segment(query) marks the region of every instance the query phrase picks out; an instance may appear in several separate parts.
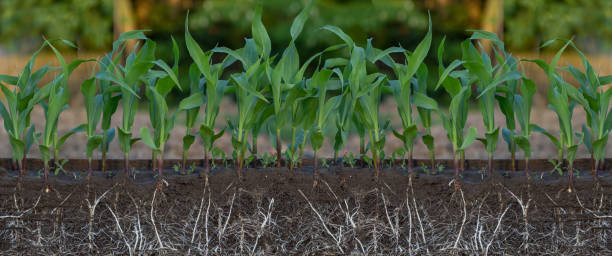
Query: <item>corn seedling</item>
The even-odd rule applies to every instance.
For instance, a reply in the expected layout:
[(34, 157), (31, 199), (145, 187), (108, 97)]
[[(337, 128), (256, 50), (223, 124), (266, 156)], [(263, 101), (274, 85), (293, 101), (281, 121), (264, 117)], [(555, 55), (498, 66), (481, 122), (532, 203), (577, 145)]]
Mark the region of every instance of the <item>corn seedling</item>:
[[(44, 171), (45, 191), (50, 192), (48, 181), (50, 156), (53, 153), (55, 161), (58, 161), (58, 154), (59, 150), (68, 137), (75, 133), (83, 130), (84, 126), (79, 126), (58, 139), (58, 122), (60, 114), (68, 107), (70, 97), (68, 87), (68, 79), (71, 73), (82, 63), (87, 61), (77, 59), (67, 64), (61, 54), (52, 44), (53, 41), (60, 41), (59, 39), (45, 42), (54, 52), (60, 64), (60, 68), (58, 74), (49, 85), (49, 93), (46, 101), (40, 102), (44, 109), (45, 123), (43, 132), (39, 143), (39, 147), (44, 165)], [(70, 42), (62, 40), (61, 41), (69, 46), (77, 48)]]
[[(294, 106), (292, 101), (286, 100), (288, 92), (299, 82), (302, 80), (303, 72), (300, 72), (299, 54), (295, 45), (295, 41), (301, 33), (304, 25), (307, 19), (311, 8), (314, 1), (311, 1), (298, 15), (294, 20), (290, 29), (291, 39), (289, 45), (283, 52), (281, 57), (276, 65), (272, 67), (273, 58), (266, 61), (265, 66), (267, 77), (269, 81), (274, 117), (274, 129), (276, 138), (277, 168), (281, 167), (282, 144), (281, 139), (281, 130), (289, 120), (292, 106)], [(269, 42), (265, 28), (259, 20), (254, 23), (254, 38), (256, 33), (260, 34), (259, 39), (255, 41)]]
[[(30, 115), (33, 107), (42, 101), (48, 96), (51, 86), (48, 84), (39, 89), (38, 87), (40, 80), (52, 69), (47, 65), (37, 70), (33, 70), (36, 59), (41, 50), (48, 44), (44, 43), (32, 56), (24, 68), (17, 77), (5, 75), (0, 76), (0, 88), (6, 100), (6, 105), (0, 101), (0, 113), (3, 119), (4, 127), (8, 134), (8, 138), (12, 149), (11, 154), (14, 163), (17, 163), (19, 170), (19, 184), (21, 184), (26, 170), (26, 157), (30, 148), (36, 139), (35, 130), (34, 126), (30, 124)], [(10, 90), (4, 83), (15, 86), (14, 90)]]
[(570, 65), (566, 68), (578, 82), (580, 86), (579, 91), (584, 100), (578, 101), (585, 110), (587, 117), (586, 119), (587, 123), (583, 126), (584, 142), (591, 156), (592, 164), (591, 171), (596, 182), (598, 180), (598, 170), (600, 165), (602, 165), (606, 154), (606, 145), (608, 141), (608, 137), (612, 129), (612, 112), (609, 108), (612, 97), (612, 90), (606, 90), (601, 86), (612, 83), (612, 76), (598, 76), (584, 54), (572, 43), (570, 42), (580, 56), (585, 73)]
[[(185, 106), (179, 106), (179, 108), (184, 109), (185, 115), (185, 134), (183, 137), (181, 169), (180, 172), (184, 176), (186, 168), (186, 163), (188, 152), (190, 148), (194, 142), (197, 134), (192, 134), (192, 130), (195, 125), (196, 120), (200, 109), (200, 106), (196, 104), (193, 108), (185, 109)], [(205, 81), (201, 79), (201, 74), (196, 64), (192, 64), (189, 69), (189, 91), (190, 95), (186, 99), (192, 97), (196, 97), (198, 102), (202, 102), (203, 94), (203, 88)]]
[(103, 135), (97, 134), (96, 131), (97, 125), (101, 118), (103, 106), (103, 95), (98, 93), (98, 89), (96, 85), (95, 75), (84, 81), (81, 86), (81, 92), (84, 97), (84, 101), (87, 119), (86, 128), (87, 143), (86, 148), (86, 154), (88, 162), (88, 179), (90, 179), (92, 174), (92, 163), (93, 151), (101, 145), (103, 139)]
[(453, 70), (465, 62), (464, 61), (454, 60), (448, 67), (444, 67), (443, 61), (444, 43), (444, 39), (438, 48), (439, 75), (439, 79), (435, 89), (442, 85), (447, 92), (451, 95), (452, 99), (449, 108), (449, 115), (445, 115), (438, 109), (439, 114), (444, 128), (451, 143), (453, 148), (455, 175), (455, 188), (459, 190), (459, 160), (461, 153), (475, 141), (477, 132), (475, 127), (471, 127), (464, 133), (468, 112), (468, 101), (471, 95), (471, 90), (470, 85), (473, 78), (465, 70), (457, 71)]
[[(422, 121), (429, 134), (430, 134), (431, 110), (437, 109), (437, 103), (432, 99), (426, 96), (427, 85), (426, 84), (427, 74), (426, 67), (422, 64), (430, 48), (432, 39), (431, 20), (430, 18), (429, 23), (428, 31), (425, 37), (411, 54), (399, 47), (393, 47), (381, 52), (375, 57), (374, 61), (384, 58), (382, 62), (390, 66), (393, 70), (398, 80), (390, 80), (390, 85), (397, 103), (398, 113), (402, 121), (403, 133), (393, 130), (394, 135), (403, 142), (404, 149), (408, 156), (408, 160), (407, 164), (408, 172), (412, 172), (412, 157), (414, 145), (414, 141), (418, 133), (416, 122), (412, 114), (412, 105), (419, 107)], [(406, 60), (405, 64), (397, 63), (388, 55), (393, 52), (400, 52), (404, 53)], [(413, 87), (413, 78), (419, 69), (421, 69), (418, 79)], [(431, 143), (426, 143), (431, 150), (433, 146), (433, 138), (429, 135), (431, 138), (423, 141), (431, 140)]]
[(526, 78), (522, 78), (522, 83), (520, 87), (520, 94), (514, 95), (513, 105), (519, 125), (521, 129), (521, 134), (513, 136), (514, 143), (524, 151), (525, 169), (526, 177), (530, 178), (529, 171), (529, 160), (531, 156), (531, 145), (529, 138), (533, 130), (537, 130), (536, 124), (532, 124), (530, 119), (532, 106), (533, 96), (536, 91), (536, 85), (533, 81)]
[(243, 162), (247, 148), (247, 139), (257, 119), (256, 113), (260, 113), (269, 102), (262, 93), (265, 89), (265, 66), (263, 63), (269, 58), (270, 50), (270, 40), (266, 31), (261, 22), (261, 16), (262, 6), (259, 4), (256, 11), (252, 28), (253, 38), (247, 39), (244, 47), (237, 50), (233, 50), (223, 47), (216, 47), (214, 51), (226, 53), (240, 62), (245, 72), (232, 74), (230, 80), (231, 81), (229, 90), (235, 93), (238, 107), (238, 119), (236, 125), (228, 120), (228, 126), (232, 131), (232, 144), (236, 161), (235, 162), (237, 168), (238, 178), (242, 177)]
[[(109, 149), (110, 144), (116, 135), (116, 129), (111, 126), (111, 119), (118, 107), (119, 102), (122, 98), (121, 91), (121, 86), (113, 83), (113, 78), (111, 77), (107, 79), (97, 79), (97, 82), (100, 88), (100, 94), (102, 94), (102, 106), (103, 110), (100, 124), (102, 132), (99, 134), (103, 137), (100, 144), (100, 148), (102, 155), (102, 162), (101, 171), (106, 171), (106, 155)], [(99, 63), (100, 69), (99, 69), (103, 76), (113, 72), (117, 67), (117, 65), (123, 55), (124, 46), (124, 42), (128, 40), (139, 39), (146, 39), (142, 31), (132, 31), (121, 34), (117, 40), (113, 44), (112, 50), (103, 57)]]
[(145, 37), (143, 31), (134, 31), (134, 32), (122, 34), (118, 40), (113, 43), (113, 51), (110, 53), (116, 52), (125, 41), (131, 39), (146, 40), (139, 51), (135, 48), (126, 58), (125, 65), (117, 64), (112, 64), (109, 70), (103, 70), (96, 75), (96, 79), (109, 81), (120, 87), (119, 88), (122, 104), (122, 125), (116, 129), (121, 149), (124, 154), (124, 170), (126, 177), (129, 176), (129, 155), (133, 144), (139, 140), (138, 138), (132, 138), (132, 129), (137, 108), (139, 96), (138, 95), (139, 89), (149, 71), (154, 65), (156, 44), (151, 40)]
[[(199, 108), (202, 104), (206, 103), (203, 123), (200, 127), (199, 135), (203, 141), (204, 147), (204, 156), (205, 172), (209, 172), (209, 165), (208, 154), (213, 152), (214, 142), (223, 135), (224, 130), (217, 133), (214, 132), (215, 123), (219, 111), (219, 107), (229, 81), (220, 79), (225, 68), (233, 63), (237, 57), (230, 54), (219, 63), (213, 64), (211, 59), (215, 50), (204, 52), (190, 34), (188, 26), (188, 18), (185, 24), (185, 38), (188, 51), (199, 71), (203, 75), (205, 82), (205, 89), (192, 95), (181, 102), (181, 108), (192, 111), (195, 107)], [(245, 52), (231, 52), (234, 54), (243, 54), (247, 56)], [(195, 79), (192, 79), (192, 85), (195, 85)], [(242, 65), (247, 65), (244, 60)], [(222, 50), (227, 48), (217, 48)]]
[(327, 100), (327, 83), (333, 73), (331, 70), (323, 69), (314, 73), (309, 85), (312, 88), (318, 88), (318, 97), (316, 119), (313, 127), (310, 132), (310, 143), (314, 152), (314, 167), (315, 187), (318, 179), (318, 150), (322, 147), (324, 140), (324, 136), (322, 131), (326, 129), (328, 123), (328, 119), (333, 112), (338, 106), (340, 98), (339, 96), (332, 97)]
[[(583, 133), (574, 133), (571, 121), (574, 107), (578, 104), (584, 105), (588, 105), (588, 103), (576, 88), (564, 81), (556, 70), (557, 62), (566, 48), (570, 45), (571, 41), (567, 41), (565, 45), (557, 51), (551, 63), (547, 63), (541, 60), (528, 60), (537, 64), (547, 75), (550, 83), (547, 95), (547, 98), (550, 104), (548, 107), (554, 110), (558, 117), (560, 130), (559, 139), (557, 139), (548, 132), (543, 131), (553, 142), (557, 146), (559, 153), (559, 160), (563, 159), (563, 155), (565, 150), (566, 159), (568, 164), (567, 169), (569, 176), (569, 183), (568, 192), (573, 192), (573, 180), (574, 176), (573, 163), (576, 157), (578, 145), (582, 143), (583, 137)], [(545, 43), (543, 47), (553, 43), (557, 40), (552, 40)]]
[(153, 136), (146, 126), (140, 128), (140, 133), (143, 143), (152, 149), (156, 154), (158, 158), (153, 160), (158, 162), (158, 178), (162, 180), (163, 162), (165, 144), (169, 138), (177, 115), (180, 110), (170, 114), (166, 100), (167, 95), (175, 86), (180, 90), (182, 90), (177, 77), (178, 73), (178, 65), (179, 51), (177, 45), (173, 38), (174, 66), (170, 67), (162, 60), (152, 61), (156, 66), (160, 67), (163, 71), (150, 70), (149, 77), (145, 80), (146, 88), (146, 96), (149, 101), (149, 115), (153, 132)]
[[(492, 42), (495, 47), (495, 51), (504, 52), (504, 44), (497, 38), (496, 34), (485, 31), (473, 31), (472, 36), (461, 44), (463, 65), (469, 72), (470, 80), (476, 84), (479, 95), (477, 97), (485, 129), (485, 138), (478, 138), (485, 146), (488, 156), (488, 173), (491, 174), (492, 170), (492, 161), (499, 137), (499, 127), (496, 127), (494, 117), (496, 89), (500, 87), (499, 85), (514, 80), (521, 78), (521, 74), (514, 70), (511, 65), (508, 69), (507, 65), (517, 64), (509, 61), (514, 58), (504, 60), (501, 57), (497, 59), (499, 64), (493, 66), (491, 58), (483, 48), (480, 54), (471, 41), (484, 39)], [(511, 125), (507, 128), (514, 130), (514, 118), (511, 110), (512, 104), (503, 105), (508, 102), (503, 100), (499, 102), (503, 109), (510, 112), (503, 111)], [(502, 86), (501, 88), (508, 91), (510, 95), (514, 95), (511, 89)]]

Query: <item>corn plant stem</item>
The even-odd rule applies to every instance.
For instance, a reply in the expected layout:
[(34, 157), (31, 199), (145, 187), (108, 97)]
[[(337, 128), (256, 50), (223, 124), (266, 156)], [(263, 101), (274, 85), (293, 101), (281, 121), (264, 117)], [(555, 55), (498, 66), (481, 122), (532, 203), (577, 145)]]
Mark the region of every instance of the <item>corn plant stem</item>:
[(529, 173), (529, 157), (526, 157), (525, 160), (525, 173), (527, 180), (530, 180), (531, 177)]
[(277, 160), (277, 168), (281, 168), (282, 155), (281, 151), (282, 151), (281, 137), (281, 133), (280, 129), (277, 129), (276, 132), (276, 138), (277, 136), (276, 142)]
[(300, 147), (299, 148), (299, 156), (300, 154), (299, 160), (300, 158), (299, 167), (301, 168), (303, 167), (303, 163), (304, 151), (304, 147), (305, 143), (301, 143)]
[(26, 160), (27, 153), (26, 149), (24, 149), (23, 160), (22, 158), (21, 163), (17, 163), (21, 166), (19, 166), (25, 175), (26, 170), (27, 172), (27, 165), (26, 167), (27, 158)]
[(569, 179), (569, 183), (568, 192), (573, 192), (574, 188), (574, 182), (573, 165), (573, 161), (568, 161), (568, 165)]
[(334, 154), (333, 157), (334, 161), (338, 168), (339, 168), (343, 167), (340, 165), (342, 165), (341, 161), (338, 160), (338, 150), (334, 150)]
[(430, 151), (430, 167), (432, 171), (433, 174), (437, 173), (435, 166), (435, 153), (432, 151)]
[(124, 171), (127, 178), (129, 175), (129, 153), (124, 153)]
[(21, 172), (23, 172), (23, 174), (25, 174), (27, 170), (27, 164), (26, 166), (27, 160), (25, 156), (25, 153), (24, 156), (22, 160), (21, 161), (17, 161), (18, 166), (16, 167), (19, 167)]
[(56, 164), (55, 163), (59, 161), (59, 152), (58, 154), (59, 150), (55, 148), (54, 149), (54, 158), (52, 162), (51, 160), (51, 164), (54, 169), (58, 167), (54, 165)]
[(186, 165), (187, 151), (183, 151), (182, 157), (182, 161), (180, 174), (183, 175), (185, 175)]
[(152, 167), (151, 165), (151, 170), (156, 170), (157, 168), (156, 160), (157, 158), (157, 152), (156, 150), (152, 150), (152, 156), (151, 161)]
[(314, 150), (314, 158), (313, 162), (314, 166), (313, 172), (315, 180), (317, 178), (318, 178), (319, 173), (318, 170), (318, 161), (317, 156), (318, 150)]
[[(25, 157), (24, 160), (23, 160), (18, 163), (19, 165), (19, 171), (18, 184), (19, 188), (23, 182), (23, 178), (25, 171)], [(15, 162), (14, 160), (13, 162)]]
[(379, 164), (378, 163), (378, 150), (375, 145), (378, 140), (378, 136), (376, 135), (375, 131), (371, 131), (370, 134), (369, 134), (372, 147), (372, 158), (375, 170), (375, 176), (377, 181), (380, 174)]
[(106, 163), (106, 144), (107, 132), (105, 129), (103, 132), (101, 144), (102, 157), (101, 170), (103, 172), (105, 171)]
[(45, 191), (48, 191), (49, 187), (48, 183), (49, 169), (49, 162), (50, 161), (46, 160), (44, 162), (44, 181)]
[(293, 156), (296, 152), (295, 148), (296, 138), (297, 127), (293, 127), (292, 129), (291, 142), (290, 149), (292, 157), (289, 160), (289, 169), (292, 170), (293, 170), (294, 164), (295, 164), (293, 160), (294, 158)]
[(257, 140), (257, 136), (253, 136), (252, 141), (252, 151), (251, 151), (253, 155), (257, 155), (258, 153), (258, 148), (257, 150), (258, 145)]
[(210, 171), (210, 163), (208, 157), (208, 150), (205, 149), (204, 154), (204, 171), (206, 175), (208, 175)]
[(163, 151), (163, 145), (160, 147), (162, 148), (159, 152), (158, 161), (158, 180), (162, 180), (163, 170), (163, 157), (164, 149)]
[(464, 151), (461, 151), (460, 154), (460, 165), (461, 165), (460, 167), (462, 172), (465, 171), (465, 155)]
[(364, 167), (365, 163), (365, 141), (364, 136), (360, 135), (360, 142), (359, 147), (360, 153), (361, 167)]
[(455, 188), (457, 191), (460, 187), (459, 176), (459, 157), (460, 153), (455, 152), (454, 157), (454, 162), (455, 176), (454, 180), (455, 184)]
[(598, 172), (599, 166), (602, 165), (599, 160), (596, 160), (595, 163), (595, 168), (593, 172), (594, 181), (598, 182), (599, 181)]
[(408, 157), (405, 164), (406, 164), (408, 173), (411, 174), (413, 170), (412, 166), (413, 158), (413, 154), (412, 149), (408, 149), (407, 151)]
[(488, 175), (491, 176), (493, 172), (493, 153), (489, 153), (488, 156)]
[(92, 174), (92, 169), (93, 171), (92, 164), (92, 157), (88, 157), (88, 175), (87, 177), (88, 181), (91, 180)]
[(245, 131), (243, 135), (243, 133), (241, 129), (239, 129), (238, 133), (239, 131), (238, 141), (240, 141), (242, 145), (242, 147), (239, 151), (238, 167), (237, 170), (238, 178), (240, 179), (242, 178), (242, 174), (243, 162), (246, 149), (246, 143), (244, 143), (244, 139), (242, 138), (247, 138), (248, 136), (248, 131)]

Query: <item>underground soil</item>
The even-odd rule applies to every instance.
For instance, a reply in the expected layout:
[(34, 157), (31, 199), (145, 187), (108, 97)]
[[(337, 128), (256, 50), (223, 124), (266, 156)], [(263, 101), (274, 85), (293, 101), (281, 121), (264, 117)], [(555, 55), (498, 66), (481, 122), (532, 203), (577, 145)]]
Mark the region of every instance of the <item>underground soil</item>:
[(155, 172), (145, 169), (134, 169), (127, 178), (118, 171), (97, 172), (89, 182), (82, 171), (62, 171), (50, 177), (51, 192), (45, 192), (43, 182), (37, 171), (28, 171), (21, 188), (16, 187), (16, 172), (4, 168), (0, 177), (0, 253), (5, 254), (19, 254), (35, 255), (48, 253), (101, 254), (227, 255), (232, 254), (284, 255), (291, 254), (336, 255), (356, 254), (417, 255), (529, 254), (608, 255), (612, 252), (612, 171), (601, 171), (599, 185), (594, 182), (588, 171), (578, 172), (574, 193), (567, 193), (567, 177), (547, 170), (534, 170), (529, 181), (521, 170), (516, 172), (496, 170), (493, 175), (487, 177), (485, 169), (471, 168), (461, 173), (460, 190), (455, 189), (453, 169), (442, 169), (435, 173), (419, 167), (410, 174), (401, 168), (384, 168), (377, 180), (373, 175), (373, 170), (365, 168), (323, 168), (315, 188), (311, 168), (293, 170), (264, 168), (245, 169), (243, 179), (238, 179), (235, 170), (217, 166), (207, 178), (198, 167), (181, 176), (171, 168), (164, 171), (163, 182), (159, 185)]

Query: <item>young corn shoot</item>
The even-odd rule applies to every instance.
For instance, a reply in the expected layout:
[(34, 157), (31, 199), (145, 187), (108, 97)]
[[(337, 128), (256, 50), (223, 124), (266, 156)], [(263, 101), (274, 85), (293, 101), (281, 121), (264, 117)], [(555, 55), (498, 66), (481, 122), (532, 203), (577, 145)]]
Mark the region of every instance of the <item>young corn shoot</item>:
[(317, 98), (316, 118), (313, 126), (310, 132), (310, 141), (314, 154), (314, 181), (313, 186), (317, 187), (317, 180), (319, 175), (318, 168), (318, 150), (322, 147), (324, 140), (323, 132), (327, 127), (328, 119), (332, 113), (338, 106), (340, 98), (339, 96), (332, 97), (327, 100), (327, 84), (333, 72), (327, 69), (323, 69), (315, 72), (312, 77), (309, 87), (317, 89), (318, 93)]
[[(219, 111), (220, 105), (228, 84), (228, 80), (220, 80), (221, 76), (225, 68), (234, 63), (237, 58), (231, 55), (244, 53), (232, 52), (219, 63), (213, 64), (211, 59), (216, 50), (204, 52), (190, 34), (188, 26), (188, 18), (185, 25), (185, 38), (188, 51), (199, 71), (203, 75), (205, 83), (205, 87), (202, 92), (193, 93), (192, 95), (181, 102), (181, 108), (191, 110), (197, 107), (198, 108), (205, 103), (204, 118), (203, 124), (200, 126), (199, 133), (204, 145), (204, 161), (206, 174), (208, 174), (210, 167), (208, 156), (212, 151), (214, 147), (214, 142), (224, 134), (224, 129), (217, 133), (214, 132), (215, 124)], [(219, 52), (226, 48), (218, 48)]]
[[(549, 107), (556, 112), (559, 122), (560, 132), (558, 140), (549, 133), (544, 131), (547, 136), (555, 143), (559, 150), (560, 161), (565, 150), (566, 159), (568, 163), (567, 169), (569, 176), (569, 182), (567, 191), (571, 193), (574, 189), (573, 178), (574, 178), (573, 163), (576, 157), (578, 145), (582, 143), (583, 137), (583, 133), (578, 133), (574, 134), (571, 121), (574, 107), (578, 104), (587, 105), (588, 103), (576, 88), (564, 81), (556, 70), (557, 62), (566, 48), (570, 45), (571, 41), (567, 41), (565, 45), (556, 53), (551, 63), (547, 63), (541, 60), (528, 60), (536, 63), (547, 75), (550, 83), (547, 95), (549, 103)], [(548, 46), (557, 40), (552, 40), (545, 43), (543, 46)]]
[[(411, 54), (399, 47), (393, 47), (379, 53), (375, 56), (374, 61), (382, 60), (382, 62), (390, 66), (393, 70), (397, 79), (390, 81), (390, 85), (397, 103), (397, 110), (402, 122), (403, 132), (401, 133), (393, 130), (394, 135), (403, 142), (405, 152), (408, 154), (408, 161), (406, 165), (409, 173), (412, 172), (412, 158), (414, 145), (414, 141), (418, 134), (418, 130), (415, 118), (413, 117), (412, 110), (413, 105), (417, 106), (421, 109), (424, 122), (423, 123), (427, 122), (427, 115), (428, 111), (438, 108), (436, 102), (425, 94), (427, 88), (424, 82), (427, 78), (427, 74), (426, 67), (422, 64), (430, 49), (432, 37), (432, 25), (430, 19), (427, 33), (425, 37)], [(394, 52), (400, 52), (404, 53), (406, 60), (405, 64), (397, 63), (388, 55)], [(421, 66), (421, 73), (420, 80), (413, 85), (413, 78), (418, 71)], [(422, 86), (425, 85), (425, 88), (417, 88)]]
[(461, 71), (453, 71), (459, 66), (465, 62), (463, 61), (455, 60), (445, 68), (443, 62), (444, 42), (443, 40), (438, 49), (439, 73), (439, 79), (436, 87), (436, 91), (442, 85), (447, 92), (451, 95), (452, 99), (449, 107), (449, 111), (448, 115), (443, 114), (438, 108), (438, 110), (443, 126), (452, 145), (453, 149), (455, 176), (454, 180), (456, 189), (460, 189), (459, 172), (459, 159), (462, 153), (468, 147), (475, 141), (477, 132), (476, 128), (470, 126), (466, 133), (464, 132), (467, 120), (469, 100), (471, 95), (471, 89), (470, 85), (472, 81), (473, 77), (463, 70)]
[[(274, 126), (276, 138), (277, 168), (281, 168), (282, 151), (281, 134), (281, 130), (290, 119), (290, 110), (293, 102), (289, 102), (285, 100), (287, 92), (293, 88), (301, 79), (301, 75), (298, 75), (299, 69), (299, 54), (295, 45), (295, 41), (301, 33), (304, 25), (308, 18), (310, 10), (314, 2), (312, 0), (298, 15), (293, 22), (290, 30), (291, 38), (289, 45), (283, 52), (281, 57), (276, 65), (272, 67), (271, 63), (274, 59), (269, 59), (265, 64), (266, 73), (270, 84), (271, 100), (274, 112)], [(258, 21), (253, 24), (254, 28), (253, 33), (255, 38), (255, 33), (259, 33), (261, 38), (267, 38), (267, 33), (262, 23)], [(265, 42), (270, 40), (259, 40)]]
[[(106, 155), (109, 150), (110, 144), (114, 138), (117, 130), (111, 126), (111, 118), (115, 113), (122, 98), (120, 85), (114, 83), (112, 77), (106, 79), (97, 79), (98, 84), (102, 95), (102, 106), (103, 110), (100, 124), (102, 132), (101, 131), (102, 138), (100, 146), (100, 149), (102, 153), (102, 162), (101, 171), (106, 171)], [(142, 30), (136, 30), (122, 33), (112, 46), (112, 50), (103, 57), (99, 62), (101, 76), (105, 76), (114, 72), (123, 55), (125, 47), (125, 41), (130, 40), (145, 40), (146, 38)]]
[(569, 71), (580, 86), (579, 90), (580, 94), (584, 100), (578, 101), (584, 109), (587, 115), (586, 119), (587, 123), (583, 125), (584, 141), (586, 147), (591, 155), (591, 171), (596, 182), (599, 182), (598, 175), (598, 169), (603, 166), (606, 153), (606, 146), (610, 132), (612, 131), (612, 110), (609, 109), (612, 98), (612, 90), (608, 89), (607, 91), (601, 86), (612, 83), (612, 76), (598, 76), (584, 54), (570, 41), (571, 46), (577, 51), (581, 59), (585, 73), (569, 64), (565, 70)]
[[(504, 66), (508, 65), (505, 61), (494, 66), (490, 57), (483, 49), (480, 54), (470, 40), (478, 40), (483, 39), (490, 40), (500, 53), (504, 51), (504, 44), (497, 37), (494, 33), (483, 31), (473, 31), (473, 36), (461, 43), (463, 66), (468, 70), (472, 80), (476, 83), (479, 95), (477, 97), (485, 129), (485, 137), (477, 139), (483, 143), (488, 154), (488, 174), (492, 175), (492, 165), (493, 155), (497, 146), (499, 135), (499, 127), (495, 126), (494, 116), (496, 89), (499, 85), (512, 80), (520, 79), (521, 74), (513, 70), (506, 72)], [(500, 58), (499, 61), (504, 61)]]
[[(103, 70), (96, 75), (96, 79), (110, 81), (119, 87), (123, 109), (121, 126), (116, 128), (121, 149), (124, 154), (124, 171), (126, 176), (129, 176), (129, 155), (133, 144), (139, 140), (138, 138), (132, 138), (132, 129), (139, 99), (138, 93), (139, 89), (149, 72), (149, 69), (154, 66), (156, 44), (148, 38), (138, 51), (136, 46), (125, 61), (125, 65), (115, 64), (107, 71)], [(146, 38), (141, 30), (124, 36), (132, 39), (142, 39)], [(125, 40), (119, 40), (113, 44), (113, 52), (122, 44)]]
[(512, 138), (515, 144), (524, 151), (525, 173), (527, 179), (530, 179), (529, 170), (529, 160), (531, 156), (531, 145), (529, 139), (533, 130), (537, 130), (536, 125), (531, 123), (531, 118), (530, 120), (533, 98), (536, 91), (536, 85), (533, 81), (526, 78), (522, 78), (522, 83), (520, 87), (520, 94), (514, 95), (513, 106), (522, 134), (513, 136)]
[(237, 50), (232, 50), (225, 47), (217, 47), (212, 51), (225, 53), (237, 60), (241, 63), (244, 70), (242, 73), (235, 73), (230, 76), (230, 88), (227, 89), (235, 94), (238, 107), (238, 119), (236, 125), (228, 120), (228, 125), (232, 132), (232, 144), (236, 156), (235, 161), (237, 168), (238, 179), (242, 179), (242, 171), (245, 154), (247, 150), (247, 139), (255, 124), (258, 121), (256, 113), (260, 113), (270, 103), (262, 93), (265, 89), (267, 78), (265, 75), (265, 63), (269, 58), (270, 50), (271, 46), (269, 37), (261, 21), (262, 6), (260, 2), (256, 10), (252, 29), (253, 39), (247, 39), (244, 47)]
[(68, 88), (68, 79), (71, 73), (82, 63), (87, 61), (77, 59), (68, 64), (65, 61), (63, 57), (57, 49), (51, 43), (55, 41), (60, 41), (71, 47), (77, 47), (69, 41), (61, 40), (47, 40), (45, 43), (53, 50), (60, 64), (57, 76), (50, 84), (47, 100), (41, 102), (44, 109), (45, 123), (43, 132), (39, 143), (39, 147), (44, 165), (44, 174), (45, 192), (50, 192), (50, 188), (48, 182), (49, 169), (50, 169), (49, 163), (51, 159), (52, 152), (56, 161), (57, 159), (58, 151), (68, 137), (77, 132), (83, 130), (84, 126), (80, 126), (74, 129), (65, 135), (58, 139), (58, 122), (60, 114), (68, 107), (70, 96)]
[[(170, 136), (177, 115), (180, 110), (170, 114), (168, 109), (168, 105), (166, 101), (167, 96), (175, 86), (181, 91), (181, 87), (178, 80), (178, 69), (179, 51), (176, 42), (172, 38), (173, 44), (174, 60), (174, 64), (172, 68), (167, 65), (163, 60), (158, 60), (151, 62), (163, 70), (163, 72), (159, 72), (155, 70), (149, 70), (149, 77), (145, 80), (146, 88), (146, 96), (149, 101), (149, 113), (151, 124), (153, 131), (153, 136), (147, 126), (141, 127), (140, 133), (143, 143), (152, 149), (158, 158), (152, 160), (157, 162), (158, 173), (157, 177), (160, 182), (163, 178), (163, 160), (165, 145)], [(161, 189), (161, 182), (157, 187)]]
[(81, 93), (83, 94), (87, 120), (86, 127), (87, 144), (86, 145), (86, 154), (88, 162), (88, 171), (87, 178), (91, 179), (93, 167), (92, 166), (93, 151), (101, 145), (104, 136), (96, 133), (96, 129), (101, 117), (103, 108), (103, 94), (98, 94), (98, 90), (94, 73), (90, 78), (85, 80), (81, 85)]
[[(0, 88), (4, 96), (6, 103), (0, 102), (0, 114), (3, 119), (4, 127), (8, 135), (8, 139), (12, 149), (11, 154), (14, 163), (17, 163), (19, 170), (18, 186), (21, 185), (26, 169), (26, 158), (30, 148), (36, 139), (35, 130), (34, 125), (30, 125), (30, 117), (33, 107), (48, 97), (52, 85), (48, 84), (39, 89), (38, 87), (40, 80), (52, 69), (47, 65), (37, 70), (33, 69), (37, 57), (41, 50), (48, 45), (46, 41), (32, 56), (24, 68), (17, 77), (5, 75), (0, 75)], [(10, 90), (4, 83), (15, 86), (14, 90)]]

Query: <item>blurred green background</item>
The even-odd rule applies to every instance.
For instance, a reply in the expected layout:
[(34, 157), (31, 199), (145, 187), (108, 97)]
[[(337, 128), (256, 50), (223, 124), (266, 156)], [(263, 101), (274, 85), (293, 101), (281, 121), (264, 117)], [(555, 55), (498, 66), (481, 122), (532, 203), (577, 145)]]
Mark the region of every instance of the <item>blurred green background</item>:
[[(606, 29), (612, 27), (612, 1), (604, 0), (318, 0), (303, 35), (299, 40), (300, 48), (306, 52), (314, 52), (337, 40), (332, 36), (317, 29), (324, 25), (331, 24), (344, 28), (350, 35), (363, 42), (369, 37), (374, 37), (376, 46), (383, 47), (400, 44), (408, 48), (413, 47), (423, 35), (427, 24), (427, 11), (431, 12), (436, 37), (448, 36), (449, 42), (463, 40), (466, 35), (465, 29), (480, 29), (498, 21), (502, 26), (496, 32), (502, 34), (511, 50), (536, 50), (543, 41), (557, 37), (568, 38), (574, 37), (587, 52), (600, 51), (609, 52), (612, 47), (612, 29)], [(77, 42), (81, 49), (87, 51), (106, 51), (118, 31), (126, 27), (137, 29), (151, 29), (150, 36), (162, 44), (168, 45), (170, 33), (180, 39), (184, 32), (184, 23), (187, 11), (191, 12), (190, 25), (203, 47), (213, 47), (218, 44), (237, 48), (250, 33), (250, 23), (257, 0), (13, 0), (1, 0), (0, 5), (0, 42), (2, 53), (28, 53), (40, 44), (43, 37), (52, 38), (59, 37)], [(289, 40), (288, 30), (292, 19), (304, 5), (307, 0), (264, 0), (264, 20), (274, 45), (285, 45)]]
[[(601, 73), (611, 73), (612, 32), (612, 0), (318, 0), (297, 43), (302, 57), (311, 55), (339, 41), (333, 34), (319, 29), (327, 23), (341, 27), (358, 42), (364, 44), (367, 38), (373, 38), (374, 47), (383, 48), (400, 45), (412, 50), (424, 35), (427, 27), (427, 12), (431, 13), (434, 32), (432, 49), (425, 63), (436, 66), (435, 51), (442, 37), (446, 35), (446, 60), (460, 57), (459, 42), (468, 37), (467, 29), (483, 29), (496, 32), (504, 39), (510, 51), (518, 57), (546, 59), (546, 54), (557, 48), (539, 49), (542, 43), (553, 38), (573, 38), (581, 49), (590, 56)], [(170, 61), (172, 57), (170, 35), (174, 36), (182, 47), (181, 63), (189, 62), (183, 39), (185, 18), (190, 11), (190, 30), (203, 49), (210, 49), (217, 45), (237, 48), (242, 46), (246, 37), (250, 37), (250, 26), (254, 8), (258, 0), (17, 0), (1, 0), (0, 5), (0, 73), (14, 74), (20, 70), (32, 51), (40, 45), (44, 38), (63, 38), (77, 43), (79, 50), (63, 49), (65, 53), (86, 57), (97, 57), (108, 51), (113, 40), (119, 33), (135, 29), (150, 29), (147, 35), (158, 43), (158, 57)], [(283, 49), (290, 41), (289, 28), (293, 18), (309, 0), (264, 0), (264, 21), (276, 50)], [(536, 69), (527, 69), (525, 73), (538, 75)], [(574, 62), (570, 52), (565, 62)], [(536, 82), (546, 83), (546, 79), (535, 78)], [(42, 57), (41, 63), (49, 62)]]

